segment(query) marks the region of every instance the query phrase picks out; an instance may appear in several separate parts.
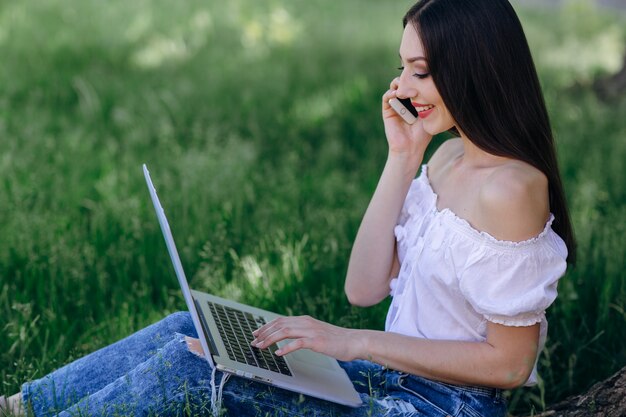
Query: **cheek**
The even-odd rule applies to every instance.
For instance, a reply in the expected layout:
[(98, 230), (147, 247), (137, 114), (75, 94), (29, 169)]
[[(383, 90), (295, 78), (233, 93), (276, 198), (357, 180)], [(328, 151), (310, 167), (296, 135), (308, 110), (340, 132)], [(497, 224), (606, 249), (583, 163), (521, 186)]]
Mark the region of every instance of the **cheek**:
[(447, 125), (449, 125), (448, 129), (453, 127), (456, 124), (453, 118), (446, 108), (444, 115), (445, 114), (444, 118), (446, 126)]
[(439, 111), (440, 109), (439, 115), (440, 123), (447, 125), (445, 126), (450, 126), (449, 128), (456, 124), (451, 114), (443, 102), (443, 101), (440, 100), (439, 105)]

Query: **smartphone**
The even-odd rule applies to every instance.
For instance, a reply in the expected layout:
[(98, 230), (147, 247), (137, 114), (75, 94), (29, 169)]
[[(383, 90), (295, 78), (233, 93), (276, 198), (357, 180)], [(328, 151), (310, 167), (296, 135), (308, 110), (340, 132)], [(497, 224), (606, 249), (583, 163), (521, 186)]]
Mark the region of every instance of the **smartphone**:
[(390, 106), (401, 116), (406, 123), (411, 124), (415, 123), (418, 118), (418, 114), (416, 109), (412, 104), (410, 99), (391, 98), (389, 101)]

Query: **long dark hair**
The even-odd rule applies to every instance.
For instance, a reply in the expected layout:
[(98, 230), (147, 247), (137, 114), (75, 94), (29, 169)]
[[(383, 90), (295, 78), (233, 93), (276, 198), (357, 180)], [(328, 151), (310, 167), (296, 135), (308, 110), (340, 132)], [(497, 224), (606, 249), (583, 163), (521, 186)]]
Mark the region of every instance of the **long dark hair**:
[(568, 249), (568, 262), (574, 264), (576, 257), (576, 245), (558, 167), (551, 127), (537, 74), (521, 24), (508, 0), (420, 0), (408, 11), (403, 20), (404, 27), (409, 23), (417, 30), (423, 44), (431, 76), (446, 106), (459, 127), (476, 146), (489, 153), (523, 161), (535, 167), (545, 174), (548, 178), (550, 211), (556, 216), (552, 227), (564, 241)]

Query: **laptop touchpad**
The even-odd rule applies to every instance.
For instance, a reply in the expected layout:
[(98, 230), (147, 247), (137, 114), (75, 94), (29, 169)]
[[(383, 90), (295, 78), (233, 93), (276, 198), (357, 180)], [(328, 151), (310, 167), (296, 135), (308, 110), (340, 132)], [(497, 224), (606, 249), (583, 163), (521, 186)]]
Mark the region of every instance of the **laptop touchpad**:
[[(308, 349), (301, 349), (294, 352), (290, 353), (285, 356), (290, 362), (295, 360), (319, 367), (323, 367), (327, 369), (332, 370), (337, 369), (334, 365), (334, 359), (330, 358), (326, 356), (312, 351)], [(288, 343), (290, 340), (285, 340), (277, 344), (281, 346)]]

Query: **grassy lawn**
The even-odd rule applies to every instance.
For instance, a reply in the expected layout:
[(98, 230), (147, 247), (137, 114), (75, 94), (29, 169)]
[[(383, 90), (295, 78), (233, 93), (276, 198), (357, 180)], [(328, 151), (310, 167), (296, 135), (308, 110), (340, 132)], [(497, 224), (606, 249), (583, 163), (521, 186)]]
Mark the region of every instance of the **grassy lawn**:
[[(412, 2), (361, 0), (222, 1), (204, 0), (172, 1), (0, 0), (0, 365), (0, 394), (15, 393), (23, 381), (43, 376), (59, 366), (118, 339), (173, 312), (185, 308), (143, 179), (141, 164), (147, 162), (166, 210), (191, 286), (287, 314), (308, 314), (345, 326), (382, 328), (388, 303), (368, 309), (350, 307), (343, 294), (343, 281), (352, 241), (382, 169), (387, 149), (379, 113), (380, 97), (397, 71), (402, 15)], [(561, 166), (579, 245), (579, 264), (561, 280), (558, 299), (548, 312), (551, 332), (540, 361), (541, 384), (509, 393), (512, 413), (531, 413), (571, 393), (578, 393), (626, 364), (626, 166), (626, 98), (608, 104), (598, 100), (589, 88), (594, 77), (618, 70), (626, 43), (625, 16), (595, 10), (586, 2), (577, 1), (546, 11), (519, 9), (542, 81), (558, 145)]]

